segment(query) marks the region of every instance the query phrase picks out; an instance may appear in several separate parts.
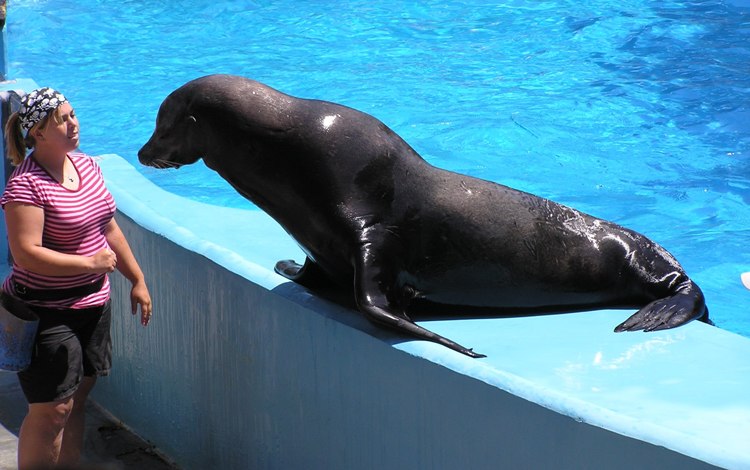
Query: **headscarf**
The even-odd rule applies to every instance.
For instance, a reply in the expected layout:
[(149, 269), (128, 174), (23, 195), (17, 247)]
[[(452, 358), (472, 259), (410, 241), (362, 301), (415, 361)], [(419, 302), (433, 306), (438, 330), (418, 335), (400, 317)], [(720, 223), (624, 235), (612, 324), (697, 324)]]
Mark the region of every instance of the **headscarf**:
[(33, 90), (21, 98), (21, 105), (18, 111), (19, 123), (20, 123), (24, 138), (26, 138), (31, 128), (46, 117), (46, 116), (68, 100), (62, 94), (51, 88), (46, 87)]

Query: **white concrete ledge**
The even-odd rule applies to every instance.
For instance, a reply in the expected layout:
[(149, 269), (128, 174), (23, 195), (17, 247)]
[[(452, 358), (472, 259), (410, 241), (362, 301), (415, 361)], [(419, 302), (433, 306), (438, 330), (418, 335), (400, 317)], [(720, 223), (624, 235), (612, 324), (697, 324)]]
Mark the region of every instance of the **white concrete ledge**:
[[(488, 356), (474, 360), (434, 344), (400, 337), (370, 326), (358, 313), (315, 296), (271, 272), (277, 259), (304, 257), (293, 241), (264, 213), (211, 206), (182, 199), (157, 188), (119, 156), (106, 155), (99, 162), (121, 212), (119, 220), (149, 278), (155, 305), (154, 324), (143, 330), (135, 320), (118, 316), (114, 328), (116, 355), (113, 376), (101, 381), (94, 398), (186, 468), (712, 468), (750, 468), (750, 340), (697, 322), (668, 332), (614, 334), (611, 329), (630, 312), (614, 310), (520, 318), (471, 319), (419, 322)], [(127, 309), (126, 287), (120, 276), (114, 276), (116, 308)]]

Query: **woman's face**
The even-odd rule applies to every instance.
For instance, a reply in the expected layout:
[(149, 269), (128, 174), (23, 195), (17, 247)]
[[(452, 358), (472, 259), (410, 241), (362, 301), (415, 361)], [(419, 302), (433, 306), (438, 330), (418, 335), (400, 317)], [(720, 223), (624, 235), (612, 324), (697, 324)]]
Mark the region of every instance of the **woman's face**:
[(36, 139), (37, 148), (41, 145), (49, 146), (53, 149), (66, 152), (74, 150), (78, 147), (79, 141), (79, 127), (75, 112), (71, 105), (66, 102), (59, 107), (61, 121), (58, 123), (51, 115), (44, 130), (39, 130), (39, 138)]

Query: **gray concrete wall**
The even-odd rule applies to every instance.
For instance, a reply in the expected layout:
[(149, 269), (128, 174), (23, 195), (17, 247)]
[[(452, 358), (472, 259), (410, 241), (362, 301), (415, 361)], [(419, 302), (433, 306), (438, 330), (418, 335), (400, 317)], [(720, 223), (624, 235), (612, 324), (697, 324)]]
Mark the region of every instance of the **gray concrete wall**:
[(144, 330), (127, 312), (127, 284), (120, 275), (113, 275), (116, 318), (113, 329), (116, 358), (112, 376), (99, 382), (95, 399), (187, 469), (276, 469), (317, 468), (321, 469), (582, 468), (710, 468), (706, 464), (666, 449), (582, 423), (489, 385), (392, 347), (394, 339), (371, 327), (352, 312), (306, 295), (302, 289), (286, 285), (274, 292), (250, 282), (207, 259), (142, 228), (121, 213), (117, 218), (147, 274), (155, 303), (154, 323)]

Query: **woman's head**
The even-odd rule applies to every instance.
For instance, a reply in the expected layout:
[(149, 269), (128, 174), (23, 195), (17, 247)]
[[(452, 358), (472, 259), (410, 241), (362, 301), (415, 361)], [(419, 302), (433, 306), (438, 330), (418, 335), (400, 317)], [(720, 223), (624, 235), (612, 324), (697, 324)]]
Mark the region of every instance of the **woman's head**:
[(37, 129), (44, 130), (51, 119), (58, 124), (62, 121), (60, 106), (68, 101), (61, 93), (49, 88), (40, 88), (30, 92), (22, 97), (19, 110), (11, 115), (6, 125), (6, 149), (7, 155), (13, 165), (19, 165), (24, 159), (26, 155), (26, 149), (34, 148), (36, 144), (34, 133)]

